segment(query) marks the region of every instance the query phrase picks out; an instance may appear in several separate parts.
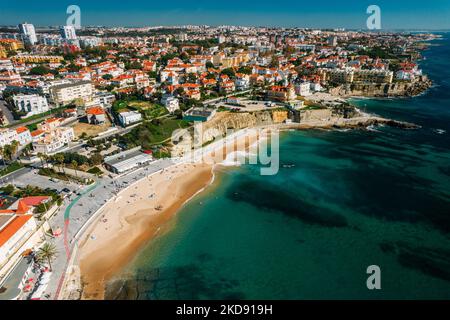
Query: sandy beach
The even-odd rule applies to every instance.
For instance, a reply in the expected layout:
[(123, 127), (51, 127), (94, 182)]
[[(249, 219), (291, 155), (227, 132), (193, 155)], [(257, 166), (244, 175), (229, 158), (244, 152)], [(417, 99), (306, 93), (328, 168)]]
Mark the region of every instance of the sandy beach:
[(163, 233), (169, 229), (171, 219), (187, 201), (208, 186), (213, 180), (215, 167), (223, 162), (228, 155), (238, 152), (247, 150), (258, 141), (259, 135), (254, 131), (239, 135), (237, 139), (213, 145), (206, 149), (209, 161), (199, 161), (195, 163), (181, 163), (146, 177), (120, 192), (118, 196), (110, 200), (98, 214), (98, 218), (87, 229), (81, 238), (79, 244), (78, 262), (81, 275), (81, 281), (83, 288), (82, 299), (103, 299), (106, 282), (121, 271), (135, 256), (137, 252), (153, 238)]

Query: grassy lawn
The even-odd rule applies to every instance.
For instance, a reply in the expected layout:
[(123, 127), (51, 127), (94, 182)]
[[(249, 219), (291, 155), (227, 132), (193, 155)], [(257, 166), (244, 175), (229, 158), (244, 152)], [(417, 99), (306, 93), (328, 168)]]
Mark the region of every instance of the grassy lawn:
[(173, 131), (177, 129), (189, 127), (189, 123), (183, 120), (175, 119), (159, 119), (161, 120), (156, 120), (142, 123), (141, 125), (134, 129), (129, 133), (121, 137), (121, 142), (127, 145), (131, 146), (135, 146), (140, 145), (145, 148), (149, 148), (154, 145), (160, 144), (171, 137)]
[(119, 110), (126, 109), (128, 105), (129, 104), (125, 101), (123, 100), (119, 100), (115, 102), (114, 103), (114, 108), (119, 111)]
[(145, 119), (154, 119), (161, 116), (168, 114), (167, 110), (164, 106), (147, 101), (135, 100), (127, 101), (123, 100), (119, 100), (114, 103), (113, 110), (117, 113), (133, 110), (141, 112), (145, 117)]
[(153, 119), (164, 115), (169, 113), (168, 112), (167, 110), (164, 106), (146, 101), (142, 101), (134, 100), (136, 101), (132, 101), (128, 102), (128, 106), (132, 108), (145, 114), (146, 118), (149, 119)]
[(6, 175), (22, 168), (23, 166), (23, 165), (16, 161), (10, 164), (5, 168), (1, 170), (0, 171), (0, 177)]

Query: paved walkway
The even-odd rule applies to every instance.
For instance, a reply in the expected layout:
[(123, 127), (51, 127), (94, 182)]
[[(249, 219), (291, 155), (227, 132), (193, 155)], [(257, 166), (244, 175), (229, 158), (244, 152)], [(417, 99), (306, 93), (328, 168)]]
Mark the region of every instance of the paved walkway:
[(95, 212), (105, 204), (108, 200), (112, 198), (122, 189), (126, 188), (132, 183), (162, 169), (173, 165), (172, 161), (168, 159), (154, 161), (147, 166), (119, 177), (111, 178), (107, 176), (98, 180), (96, 184), (85, 188), (80, 195), (72, 199), (66, 199), (64, 204), (50, 222), (53, 230), (59, 227), (64, 228), (64, 232), (63, 236), (53, 238), (49, 241), (55, 245), (59, 253), (53, 263), (53, 273), (48, 286), (43, 295), (42, 299), (54, 299), (56, 295), (60, 291), (64, 277), (72, 252), (75, 243), (74, 238), (78, 232)]

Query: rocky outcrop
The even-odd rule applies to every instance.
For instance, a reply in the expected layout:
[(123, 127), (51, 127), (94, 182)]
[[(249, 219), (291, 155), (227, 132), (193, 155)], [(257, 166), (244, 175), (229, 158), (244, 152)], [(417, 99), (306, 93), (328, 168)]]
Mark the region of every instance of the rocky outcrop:
[(270, 125), (284, 122), (288, 117), (288, 112), (284, 110), (272, 110), (268, 111), (263, 111), (248, 113), (250, 112), (240, 112), (236, 113), (230, 112), (218, 112), (215, 117), (209, 121), (203, 124), (202, 133), (204, 142), (210, 141), (219, 136), (224, 136), (228, 131), (232, 130), (236, 131), (245, 128)]
[(422, 77), (418, 80), (413, 82), (397, 82), (389, 84), (359, 83), (346, 84), (330, 89), (330, 94), (345, 97), (355, 96), (378, 97), (407, 97), (419, 95), (431, 87), (432, 81), (426, 77)]

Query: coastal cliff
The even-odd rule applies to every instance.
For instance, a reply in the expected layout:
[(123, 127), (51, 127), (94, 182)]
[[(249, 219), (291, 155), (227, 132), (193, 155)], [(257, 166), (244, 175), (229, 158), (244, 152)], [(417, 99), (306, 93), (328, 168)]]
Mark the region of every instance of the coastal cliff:
[[(363, 128), (372, 125), (385, 125), (409, 129), (419, 128), (416, 125), (402, 122), (362, 113), (353, 106), (346, 104), (331, 108), (307, 109), (295, 111), (291, 111), (278, 109), (250, 112), (221, 112), (216, 114), (214, 118), (207, 122), (202, 123), (196, 130), (197, 137), (201, 137), (200, 145), (205, 145), (215, 140), (220, 139), (231, 133), (245, 128), (266, 127), (274, 126), (281, 129), (286, 128), (296, 128), (300, 129), (319, 128)], [(192, 143), (192, 130), (189, 135), (185, 135), (173, 144), (172, 149), (173, 154), (181, 155), (190, 150)]]
[(423, 75), (419, 80), (411, 82), (397, 82), (389, 84), (361, 83), (344, 84), (334, 88), (330, 89), (330, 94), (343, 97), (357, 96), (376, 97), (409, 97), (419, 95), (431, 87), (432, 83), (433, 82)]

